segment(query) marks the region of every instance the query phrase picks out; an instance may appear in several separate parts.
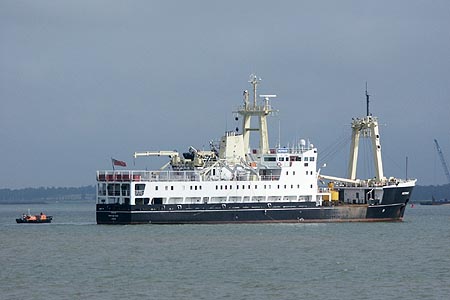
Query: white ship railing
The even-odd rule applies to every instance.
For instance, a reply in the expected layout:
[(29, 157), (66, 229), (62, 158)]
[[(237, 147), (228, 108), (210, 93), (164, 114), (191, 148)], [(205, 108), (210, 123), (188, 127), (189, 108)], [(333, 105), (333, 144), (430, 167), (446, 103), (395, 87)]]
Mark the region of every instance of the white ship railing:
[(128, 181), (192, 181), (201, 181), (200, 176), (197, 172), (193, 171), (97, 171), (97, 181), (117, 182)]
[(202, 176), (199, 172), (193, 171), (162, 171), (158, 170), (154, 171), (119, 171), (97, 171), (97, 181), (102, 182), (120, 182), (143, 181), (157, 182), (178, 181), (220, 181), (224, 180), (247, 181), (278, 181), (280, 177), (279, 175), (270, 175), (260, 176), (254, 175), (238, 176), (231, 178), (224, 178), (209, 176)]

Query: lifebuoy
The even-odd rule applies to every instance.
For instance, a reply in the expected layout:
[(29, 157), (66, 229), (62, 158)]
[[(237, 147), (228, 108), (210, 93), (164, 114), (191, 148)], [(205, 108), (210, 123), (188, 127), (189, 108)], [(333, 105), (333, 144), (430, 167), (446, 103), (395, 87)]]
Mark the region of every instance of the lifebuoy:
[(282, 164), (279, 162), (278, 161), (277, 166), (281, 167)]

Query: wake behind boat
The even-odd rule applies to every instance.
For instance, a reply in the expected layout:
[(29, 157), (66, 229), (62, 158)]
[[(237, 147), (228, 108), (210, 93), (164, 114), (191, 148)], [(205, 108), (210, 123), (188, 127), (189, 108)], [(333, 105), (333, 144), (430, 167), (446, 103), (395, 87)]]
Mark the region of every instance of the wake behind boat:
[[(306, 139), (299, 139), (298, 144), (291, 147), (269, 147), (267, 117), (275, 112), (269, 101), (276, 95), (259, 95), (264, 100), (259, 104), (257, 93), (258, 78), (252, 74), (250, 79), (253, 89), (253, 102), (249, 98), (249, 92), (244, 90), (244, 103), (234, 113), (242, 118), (242, 131), (226, 132), (218, 144), (211, 143), (211, 150), (203, 151), (190, 147), (188, 152), (181, 154), (175, 151), (155, 151), (135, 152), (134, 157), (168, 156), (169, 162), (160, 169), (152, 171), (132, 170), (97, 171), (97, 184), (96, 219), (98, 224), (149, 224), (206, 223), (258, 223), (281, 222), (334, 222), (357, 221), (401, 221), (416, 180), (405, 180), (384, 176), (381, 155), (381, 149), (377, 118), (371, 115), (368, 108), (369, 96), (366, 91), (367, 103), (367, 115), (362, 118), (354, 118), (351, 124), (352, 138), (348, 178), (322, 175), (317, 168), (318, 149)], [(372, 141), (375, 170), (375, 176), (366, 180), (356, 178), (359, 139), (367, 136)], [(250, 133), (259, 132), (259, 148), (250, 147)], [(125, 162), (113, 160), (113, 165), (126, 166)], [(256, 117), (258, 126), (254, 126), (250, 120)]]

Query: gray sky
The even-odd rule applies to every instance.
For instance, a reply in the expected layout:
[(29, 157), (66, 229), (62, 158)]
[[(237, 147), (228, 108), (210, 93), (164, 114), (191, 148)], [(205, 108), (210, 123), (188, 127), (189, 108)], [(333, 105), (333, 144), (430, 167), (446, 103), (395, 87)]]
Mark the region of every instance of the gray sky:
[[(343, 136), (350, 136), (350, 118), (365, 115), (364, 87), (367, 80), (371, 97), (371, 112), (380, 119), (385, 176), (405, 177), (405, 161), (408, 156), (408, 176), (418, 178), (419, 185), (444, 184), (446, 180), (433, 143), (437, 138), (450, 164), (450, 1), (138, 1), (15, 1), (0, 0), (0, 188), (52, 186), (77, 186), (95, 184), (95, 170), (111, 168), (110, 157), (126, 161), (131, 168), (154, 168), (165, 161), (141, 158), (133, 162), (132, 152), (144, 150), (186, 150), (190, 146), (207, 149), (210, 140), (219, 138), (225, 130), (233, 130), (237, 125), (231, 111), (242, 103), (242, 90), (249, 89), (248, 76), (254, 72), (263, 79), (259, 92), (279, 95), (272, 103), (281, 112), (271, 120), (271, 144), (276, 145), (280, 126), (282, 144), (286, 145), (299, 138), (307, 138), (319, 148), (319, 153), (336, 148)], [(321, 172), (336, 176), (346, 176), (348, 157), (347, 143)], [(371, 168), (367, 167), (359, 172), (360, 178)], [(368, 160), (360, 153), (361, 164)]]

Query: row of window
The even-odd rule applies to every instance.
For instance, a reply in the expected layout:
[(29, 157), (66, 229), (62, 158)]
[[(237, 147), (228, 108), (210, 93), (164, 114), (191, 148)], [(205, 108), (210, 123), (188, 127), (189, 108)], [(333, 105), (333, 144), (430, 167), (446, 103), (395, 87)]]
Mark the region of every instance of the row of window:
[[(102, 183), (98, 185), (98, 195), (105, 196), (130, 196), (130, 184), (110, 184)], [(248, 189), (252, 189), (257, 190), (259, 187), (263, 189), (272, 189), (272, 184), (258, 185), (252, 185), (236, 185), (234, 186), (236, 190), (242, 189), (243, 190)], [(145, 188), (145, 184), (135, 184), (135, 196), (143, 196)], [(295, 184), (287, 185), (281, 185), (277, 184), (279, 185), (274, 185), (273, 189), (294, 189), (295, 187), (300, 190), (300, 184), (294, 185)], [(233, 190), (233, 185), (216, 185), (215, 190)], [(202, 191), (202, 186), (200, 185), (189, 185), (189, 190)], [(175, 186), (163, 186), (166, 191), (170, 190), (173, 191)], [(158, 191), (159, 190), (159, 186), (155, 186), (155, 190)], [(310, 185), (310, 188), (313, 188), (313, 185)]]
[[(233, 189), (233, 185), (216, 185), (216, 190), (231, 190)], [(252, 188), (252, 185), (237, 185), (234, 187), (238, 190), (241, 189), (243, 190)], [(192, 190), (202, 190), (202, 186), (200, 184), (199, 186), (195, 185), (196, 186), (190, 186), (189, 189)], [(288, 185), (276, 185), (276, 188), (279, 189), (283, 188), (286, 189), (288, 188)], [(165, 190), (174, 190), (174, 186), (164, 186)], [(272, 185), (263, 185), (263, 189), (272, 189)], [(300, 184), (297, 184), (295, 188), (300, 189)], [(289, 188), (294, 189), (294, 185), (292, 183)], [(159, 190), (159, 186), (155, 186), (155, 190), (157, 191)], [(255, 190), (258, 189), (258, 185), (253, 186)], [(311, 188), (313, 187), (311, 184)]]
[[(306, 175), (313, 175), (313, 171), (305, 171), (306, 173)], [(292, 175), (295, 175), (297, 173), (294, 171), (292, 171)], [(289, 175), (289, 171), (286, 171), (286, 175)]]
[[(302, 157), (298, 156), (292, 156), (288, 157), (280, 156), (282, 157), (278, 157), (278, 161), (302, 161)], [(271, 162), (277, 161), (277, 157), (273, 156), (264, 157), (264, 161), (269, 161), (267, 162), (273, 161)], [(308, 161), (315, 161), (315, 157), (305, 157), (304, 156), (303, 161), (307, 162)]]
[[(216, 190), (227, 190), (227, 189), (231, 190), (233, 189), (233, 185), (216, 185)], [(248, 189), (252, 189), (252, 185), (236, 185), (235, 187), (237, 190), (241, 189), (243, 190)], [(288, 187), (288, 185), (276, 185), (276, 189), (280, 189), (282, 188), (287, 189)], [(272, 185), (263, 185), (263, 189), (272, 189)], [(258, 185), (254, 185), (253, 187), (256, 191), (258, 189)], [(300, 184), (297, 184), (295, 188), (300, 189)], [(292, 183), (289, 188), (294, 189), (294, 185)], [(311, 188), (313, 187), (311, 184)]]
[[(274, 189), (287, 189), (289, 188), (294, 189), (296, 185), (291, 184), (290, 186), (286, 184), (282, 185), (278, 184), (279, 185), (274, 185)], [(233, 189), (233, 185), (229, 184), (231, 185), (216, 185), (216, 190), (231, 190)], [(237, 185), (235, 186), (236, 190), (242, 189), (243, 190), (248, 189), (249, 191), (252, 187), (252, 185), (248, 185), (242, 184), (244, 185)], [(192, 191), (200, 191), (202, 190), (202, 186), (200, 185), (192, 185), (188, 188)], [(270, 184), (266, 184), (262, 186), (260, 186), (264, 189), (268, 189), (268, 190), (272, 189), (272, 185)], [(168, 186), (167, 185), (163, 188), (167, 191), (170, 189), (172, 192), (174, 189), (174, 185)], [(253, 185), (253, 189), (257, 190), (258, 189), (258, 185)], [(155, 191), (159, 191), (159, 186), (155, 186)], [(298, 189), (300, 188), (300, 184), (297, 184), (296, 187)], [(313, 188), (313, 186), (311, 183), (310, 187)]]
[[(216, 185), (216, 190), (231, 190), (233, 189), (233, 185)], [(251, 189), (252, 185), (239, 185), (235, 185), (235, 189), (239, 190), (240, 189), (244, 190), (247, 189)], [(189, 186), (189, 190), (202, 190), (202, 186), (200, 185), (197, 185), (193, 186)], [(281, 188), (287, 189), (289, 185), (277, 185), (273, 187), (277, 189), (283, 189)], [(272, 189), (272, 185), (262, 185), (263, 189)], [(165, 190), (174, 190), (174, 186), (164, 186)], [(257, 190), (259, 185), (253, 185), (253, 189)], [(294, 184), (291, 184), (289, 188), (294, 189)], [(300, 189), (300, 184), (297, 184), (295, 188)], [(159, 190), (159, 186), (155, 186), (155, 190), (157, 191)], [(310, 185), (310, 188), (313, 188), (313, 185)], [(312, 176), (312, 171), (311, 174)]]
[[(189, 186), (190, 190), (202, 190), (202, 186), (200, 185), (198, 185), (193, 186)], [(170, 188), (170, 190), (174, 190), (174, 186), (166, 186), (164, 187), (167, 192)], [(156, 191), (159, 190), (159, 186), (155, 186), (155, 189)]]
[[(218, 203), (226, 203), (230, 204), (235, 203), (246, 203), (265, 202), (274, 203), (278, 202), (311, 201), (312, 197), (308, 195), (299, 196), (295, 195), (290, 195), (286, 196), (237, 196), (233, 196), (225, 197), (227, 196), (211, 197), (185, 197), (155, 198), (139, 197), (135, 198), (135, 205), (154, 205), (187, 204), (204, 204), (211, 203), (209, 204)], [(116, 198), (110, 197), (108, 198), (99, 199), (99, 203), (118, 204), (130, 204), (130, 198)], [(355, 203), (356, 199), (352, 202)]]
[(311, 196), (307, 195), (300, 196), (294, 195), (290, 195), (286, 196), (233, 196), (225, 197), (227, 196), (209, 197), (183, 197), (157, 198), (153, 198), (149, 203), (154, 204), (155, 201), (153, 199), (157, 199), (161, 201), (161, 204), (189, 204), (212, 203), (240, 203), (263, 202), (273, 202), (290, 201), (288, 202), (297, 201), (311, 201)]
[(98, 185), (98, 195), (103, 196), (107, 196), (105, 195), (112, 196), (130, 196), (130, 184), (122, 184), (116, 183), (112, 184), (100, 183)]

